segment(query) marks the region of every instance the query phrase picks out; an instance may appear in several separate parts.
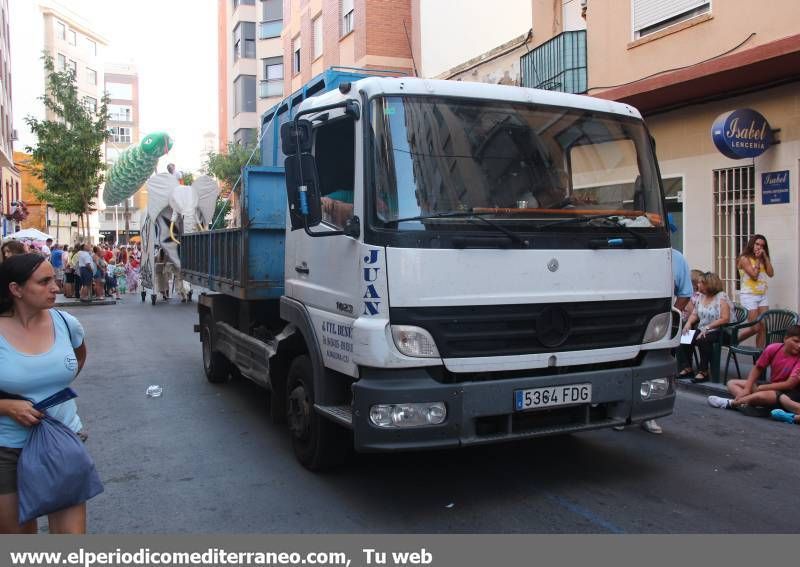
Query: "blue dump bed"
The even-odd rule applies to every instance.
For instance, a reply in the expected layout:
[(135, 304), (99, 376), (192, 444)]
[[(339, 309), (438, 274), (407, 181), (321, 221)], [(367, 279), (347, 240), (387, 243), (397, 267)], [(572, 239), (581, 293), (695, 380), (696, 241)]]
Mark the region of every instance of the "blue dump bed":
[(287, 202), (283, 168), (260, 166), (247, 166), (243, 176), (243, 190), (240, 204), (242, 228), (216, 230), (182, 235), (180, 248), (181, 266), (184, 279), (194, 284), (243, 299), (277, 299), (284, 293), (284, 263), (286, 214)]
[(285, 235), (287, 200), (283, 164), (284, 156), (281, 151), (279, 132), (281, 125), (294, 117), (298, 105), (308, 97), (331, 90), (346, 82), (353, 82), (367, 76), (361, 69), (333, 68), (322, 73), (268, 111), (262, 117), (261, 153), (263, 166), (249, 166), (244, 169), (241, 197), (237, 206), (241, 207), (241, 228), (217, 230), (187, 234), (182, 237), (180, 246), (181, 268), (185, 280), (208, 289), (248, 300), (278, 299), (284, 292), (284, 275)]

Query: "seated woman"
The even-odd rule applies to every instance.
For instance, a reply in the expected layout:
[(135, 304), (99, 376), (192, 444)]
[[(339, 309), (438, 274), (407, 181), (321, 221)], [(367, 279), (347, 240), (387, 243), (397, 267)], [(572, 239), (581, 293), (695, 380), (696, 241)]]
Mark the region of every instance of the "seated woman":
[(695, 305), (694, 311), (689, 317), (683, 329), (683, 334), (688, 333), (696, 323), (697, 327), (691, 346), (697, 347), (700, 355), (699, 370), (691, 382), (696, 383), (708, 381), (709, 377), (708, 367), (714, 344), (719, 338), (719, 334), (723, 326), (728, 324), (730, 320), (730, 302), (719, 277), (715, 273), (705, 272), (698, 282), (699, 295)]

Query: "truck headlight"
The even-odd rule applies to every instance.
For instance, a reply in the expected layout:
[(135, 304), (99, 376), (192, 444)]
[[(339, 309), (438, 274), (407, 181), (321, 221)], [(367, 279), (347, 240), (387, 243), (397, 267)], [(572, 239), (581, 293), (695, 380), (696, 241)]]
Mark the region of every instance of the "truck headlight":
[(392, 325), (391, 329), (394, 342), (399, 351), (406, 356), (416, 357), (439, 358), (438, 350), (432, 337), (428, 331), (419, 327), (403, 325)]
[(649, 322), (644, 335), (643, 344), (657, 341), (662, 339), (670, 329), (672, 318), (671, 311), (654, 316)]
[(415, 427), (431, 425), (438, 425), (444, 422), (447, 413), (444, 402), (430, 402), (424, 403), (384, 404), (373, 405), (370, 409), (370, 420), (373, 425), (382, 428), (396, 428)]
[(641, 382), (640, 391), (641, 399), (645, 401), (659, 399), (663, 398), (670, 393), (670, 378), (658, 378)]

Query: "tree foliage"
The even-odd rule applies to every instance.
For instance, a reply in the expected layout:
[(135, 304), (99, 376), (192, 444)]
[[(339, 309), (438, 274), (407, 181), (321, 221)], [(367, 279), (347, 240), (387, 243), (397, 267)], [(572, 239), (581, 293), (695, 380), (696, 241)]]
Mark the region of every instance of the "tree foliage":
[(230, 212), (231, 208), (231, 201), (228, 199), (218, 198), (216, 202), (213, 217), (213, 221), (210, 229), (215, 229), (224, 228), (226, 225), (226, 218)]
[(53, 205), (57, 212), (85, 215), (93, 211), (105, 168), (101, 146), (108, 136), (107, 125), (107, 97), (103, 97), (98, 108), (90, 108), (88, 102), (80, 99), (77, 89), (74, 70), (56, 71), (51, 57), (45, 54), (43, 58), (46, 75), (46, 93), (40, 98), (53, 119), (40, 120), (30, 115), (24, 119), (37, 139), (36, 145), (25, 148), (32, 155), (30, 172), (44, 183), (44, 190), (34, 192), (38, 198)]
[[(260, 165), (261, 161), (260, 151), (253, 146), (244, 146), (234, 143), (229, 143), (225, 152), (221, 153), (209, 152), (205, 167), (206, 171), (218, 180), (226, 194), (233, 190), (234, 186), (241, 175), (244, 165)], [(252, 161), (250, 159), (252, 153)]]

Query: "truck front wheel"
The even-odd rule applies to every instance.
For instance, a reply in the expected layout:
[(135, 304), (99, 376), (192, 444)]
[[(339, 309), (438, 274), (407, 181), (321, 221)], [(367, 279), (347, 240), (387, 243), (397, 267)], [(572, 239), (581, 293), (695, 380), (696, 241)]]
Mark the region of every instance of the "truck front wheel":
[(228, 381), (232, 365), (224, 355), (213, 350), (213, 340), (212, 325), (213, 323), (209, 315), (204, 315), (201, 321), (201, 340), (204, 371), (209, 382), (214, 383), (222, 383)]
[(300, 355), (292, 361), (287, 378), (287, 416), (295, 454), (302, 465), (313, 471), (320, 471), (342, 463), (347, 453), (347, 430), (320, 416), (314, 409), (313, 368), (309, 355)]

